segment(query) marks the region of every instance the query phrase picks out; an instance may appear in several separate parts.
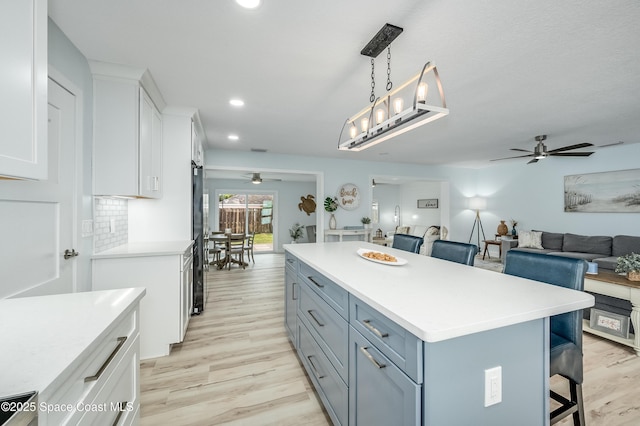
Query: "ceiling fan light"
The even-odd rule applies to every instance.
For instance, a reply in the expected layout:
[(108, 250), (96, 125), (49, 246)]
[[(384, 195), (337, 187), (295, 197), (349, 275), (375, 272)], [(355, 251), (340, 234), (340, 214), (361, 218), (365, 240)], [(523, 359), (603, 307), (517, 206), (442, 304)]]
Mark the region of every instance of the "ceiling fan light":
[(249, 9), (254, 9), (258, 7), (261, 3), (261, 0), (236, 0), (236, 4), (237, 3), (244, 8)]

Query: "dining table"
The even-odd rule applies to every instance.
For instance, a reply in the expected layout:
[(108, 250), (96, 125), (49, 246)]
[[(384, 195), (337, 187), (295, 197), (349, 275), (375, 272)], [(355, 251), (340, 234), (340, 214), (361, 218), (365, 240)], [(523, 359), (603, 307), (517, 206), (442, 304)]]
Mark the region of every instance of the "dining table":
[(209, 242), (214, 244), (214, 247), (217, 244), (224, 246), (224, 256), (219, 258), (219, 260), (212, 260), (209, 265), (216, 265), (218, 269), (222, 269), (226, 266), (231, 263), (235, 263), (241, 266), (246, 267), (248, 264), (232, 257), (230, 251), (230, 245), (232, 237), (241, 236), (246, 239), (246, 235), (242, 233), (214, 233), (209, 237)]

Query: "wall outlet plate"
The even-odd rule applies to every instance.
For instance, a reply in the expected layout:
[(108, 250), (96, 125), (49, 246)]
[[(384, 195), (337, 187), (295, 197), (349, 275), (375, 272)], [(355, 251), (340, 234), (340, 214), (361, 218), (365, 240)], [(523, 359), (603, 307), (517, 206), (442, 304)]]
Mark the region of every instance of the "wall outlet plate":
[(502, 374), (501, 365), (493, 368), (485, 370), (485, 402), (484, 406), (487, 407), (502, 402)]

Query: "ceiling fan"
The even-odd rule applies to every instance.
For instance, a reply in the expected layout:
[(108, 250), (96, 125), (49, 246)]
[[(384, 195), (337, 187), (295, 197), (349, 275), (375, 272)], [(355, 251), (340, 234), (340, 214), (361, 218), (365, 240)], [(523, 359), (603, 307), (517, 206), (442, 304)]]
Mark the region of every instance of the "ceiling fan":
[(515, 151), (526, 152), (530, 154), (490, 160), (492, 161), (496, 161), (515, 158), (534, 157), (526, 164), (536, 163), (538, 160), (546, 158), (549, 156), (578, 157), (586, 157), (591, 155), (595, 152), (565, 152), (568, 151), (593, 146), (591, 143), (584, 143), (567, 146), (551, 150), (547, 150), (546, 145), (542, 142), (547, 139), (547, 135), (539, 135), (534, 138), (537, 143), (533, 151), (516, 148), (510, 150)]
[[(264, 181), (282, 181), (282, 179), (262, 178), (259, 172), (253, 172), (251, 176), (250, 183), (255, 184), (260, 184)], [(249, 177), (248, 174), (247, 177)]]

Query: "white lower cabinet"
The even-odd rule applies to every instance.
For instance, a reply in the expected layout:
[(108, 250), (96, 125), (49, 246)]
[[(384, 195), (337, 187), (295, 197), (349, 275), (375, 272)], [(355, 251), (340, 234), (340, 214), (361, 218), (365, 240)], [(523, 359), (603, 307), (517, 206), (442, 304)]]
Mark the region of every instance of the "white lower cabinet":
[[(39, 395), (38, 405), (40, 410), (38, 416), (38, 425), (62, 425), (131, 424), (139, 409), (139, 311), (137, 308), (119, 322), (112, 331), (99, 342), (97, 347), (83, 355), (80, 366), (63, 383)], [(119, 423), (114, 421), (119, 416)]]

